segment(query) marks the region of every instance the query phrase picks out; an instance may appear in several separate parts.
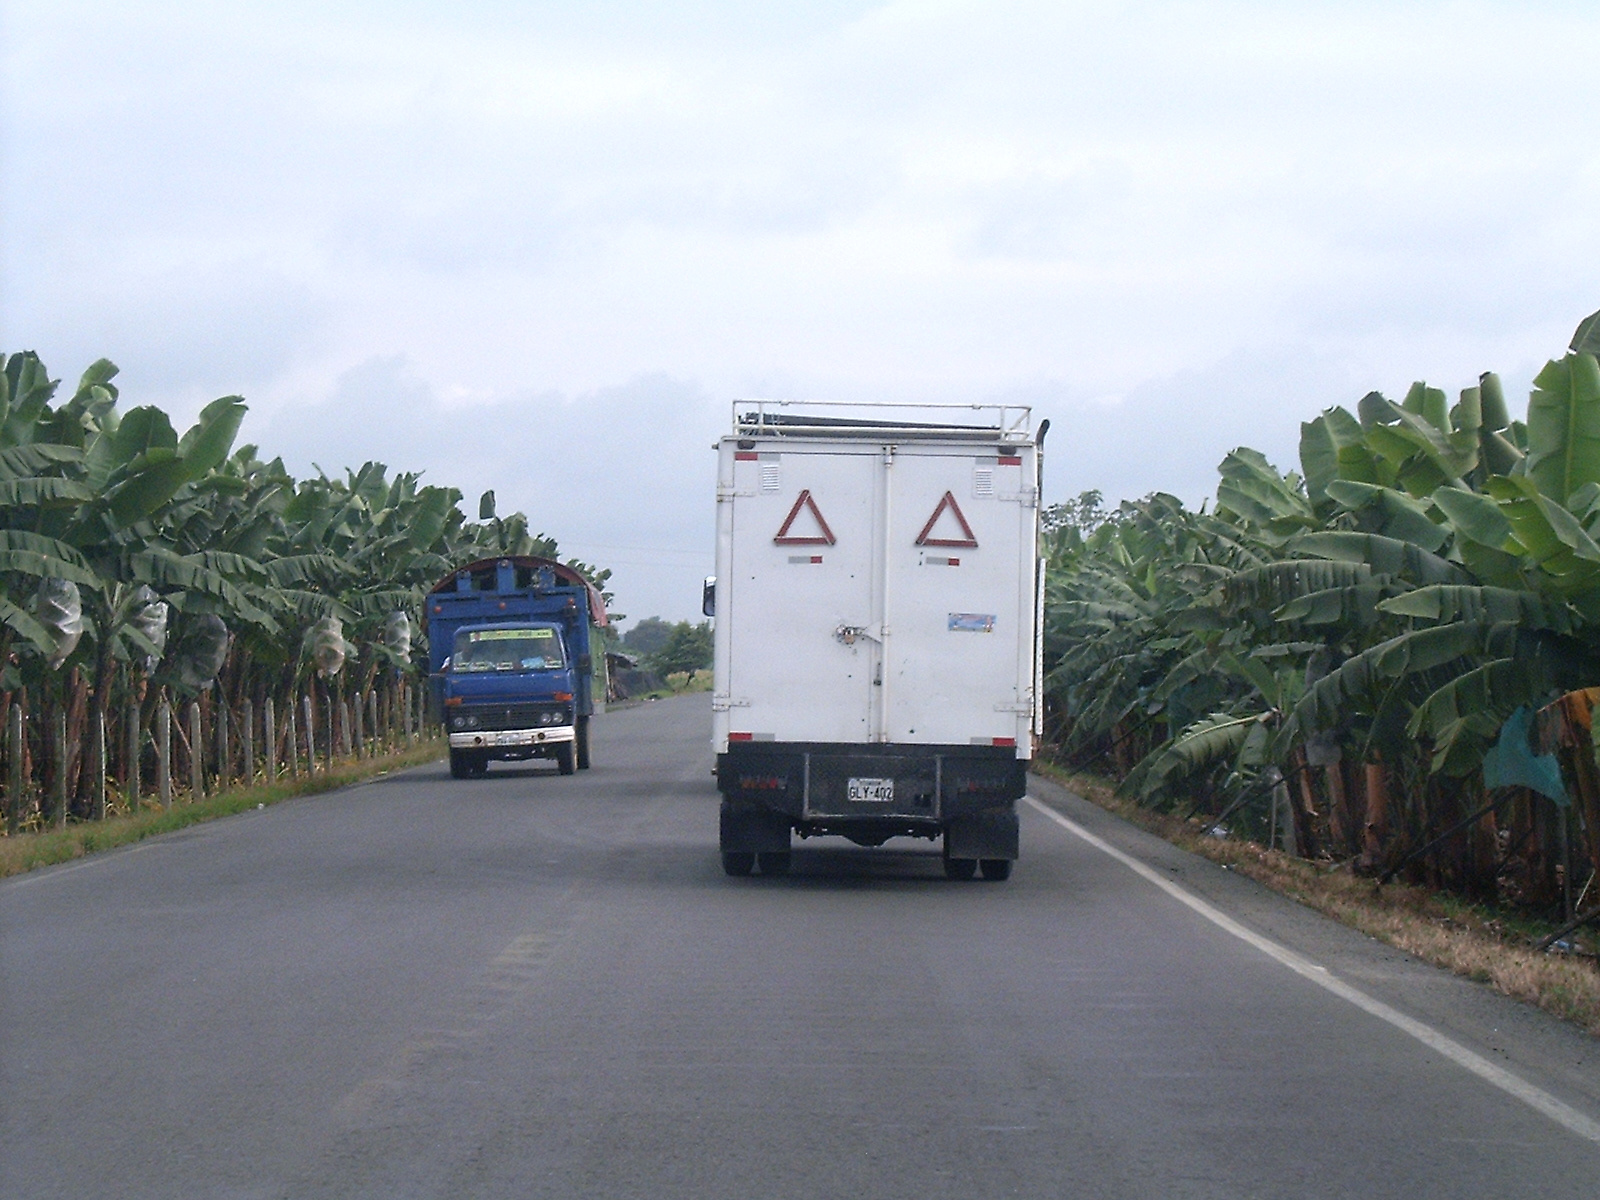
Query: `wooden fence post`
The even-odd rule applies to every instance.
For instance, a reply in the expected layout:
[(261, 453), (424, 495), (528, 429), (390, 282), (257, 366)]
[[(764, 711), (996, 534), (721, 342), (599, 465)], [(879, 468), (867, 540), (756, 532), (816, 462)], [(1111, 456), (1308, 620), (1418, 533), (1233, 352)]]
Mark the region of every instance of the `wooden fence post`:
[(411, 748), (413, 744), (414, 727), (413, 716), (413, 692), (408, 681), (402, 684), (402, 693), (404, 712), (405, 736), (407, 748)]
[(7, 734), (8, 771), (6, 820), (8, 834), (15, 836), (20, 828), (23, 786), (23, 742), (24, 736), (23, 713), (20, 705), (13, 701), (9, 713)]
[(379, 736), (380, 730), (378, 718), (378, 696), (376, 688), (370, 688), (367, 694), (368, 711), (371, 734), (370, 757), (376, 757), (379, 752)]
[(216, 718), (217, 764), (216, 790), (219, 795), (228, 789), (230, 771), (229, 752), (229, 710), (219, 686), (218, 701), (215, 707)]
[(163, 694), (157, 712), (157, 733), (156, 746), (157, 768), (157, 792), (163, 810), (170, 810), (172, 799), (171, 772), (171, 709), (169, 699)]
[(241, 720), (242, 724), (241, 735), (242, 747), (242, 776), (245, 786), (253, 785), (255, 778), (254, 732), (254, 714), (252, 701), (247, 697), (242, 702)]
[(56, 822), (59, 828), (65, 828), (67, 822), (68, 800), (67, 774), (69, 762), (67, 742), (67, 715), (64, 706), (56, 715), (54, 734), (54, 753), (56, 804)]
[(136, 814), (140, 808), (142, 735), (141, 724), (141, 711), (138, 699), (134, 697), (129, 700), (126, 722), (126, 796), (130, 815)]
[(278, 777), (277, 734), (273, 699), (269, 694), (264, 701), (263, 719), (264, 725), (266, 778), (269, 783), (275, 783)]
[(305, 742), (308, 778), (315, 775), (315, 767), (317, 754), (315, 734), (315, 714), (312, 697), (309, 691), (302, 699), (304, 718), (304, 738)]
[(201, 720), (200, 707), (197, 700), (192, 700), (188, 706), (187, 715), (190, 766), (191, 802), (198, 802), (204, 798), (204, 788), (203, 743), (201, 733)]
[(104, 710), (97, 707), (95, 711), (94, 744), (94, 759), (96, 771), (94, 786), (94, 811), (96, 820), (105, 820), (107, 813), (107, 782), (108, 766), (106, 716)]
[(285, 738), (287, 753), (287, 764), (291, 778), (298, 778), (299, 772), (298, 764), (297, 727), (295, 708), (292, 697), (287, 708)]
[(1365, 763), (1365, 819), (1363, 825), (1363, 860), (1370, 866), (1381, 864), (1388, 823), (1389, 793), (1387, 767), (1380, 757)]
[(365, 738), (363, 724), (363, 698), (359, 691), (352, 697), (351, 708), (351, 714), (353, 718), (353, 732), (354, 738), (353, 755), (358, 758), (363, 756)]

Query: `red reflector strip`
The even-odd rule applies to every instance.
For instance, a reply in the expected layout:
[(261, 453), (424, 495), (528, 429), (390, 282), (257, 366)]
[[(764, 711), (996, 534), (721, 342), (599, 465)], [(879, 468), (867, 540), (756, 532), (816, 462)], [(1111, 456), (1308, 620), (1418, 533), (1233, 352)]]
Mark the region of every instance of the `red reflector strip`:
[(820, 564), (824, 561), (821, 555), (810, 556), (810, 564)]
[(752, 732), (730, 732), (728, 738), (730, 742), (737, 741), (752, 741), (754, 736)]
[(996, 737), (992, 739), (992, 745), (998, 747), (1016, 747), (1016, 740), (1014, 737)]
[(1022, 461), (1021, 457), (1017, 456), (1000, 456), (998, 459), (998, 465), (1005, 466), (1020, 466)]
[(736, 452), (735, 457), (735, 461), (758, 461), (760, 455), (756, 452)]

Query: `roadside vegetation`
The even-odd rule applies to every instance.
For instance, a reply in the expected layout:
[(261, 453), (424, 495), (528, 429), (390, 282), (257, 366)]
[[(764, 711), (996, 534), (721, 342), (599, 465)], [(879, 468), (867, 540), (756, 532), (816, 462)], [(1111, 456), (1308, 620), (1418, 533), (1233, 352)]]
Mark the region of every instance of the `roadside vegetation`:
[(656, 615), (639, 621), (622, 636), (619, 648), (626, 662), (613, 682), (621, 685), (617, 690), (618, 698), (653, 699), (668, 695), (712, 690), (712, 631), (710, 621), (669, 623)]
[[(317, 761), (325, 765), (411, 740), (423, 729), (426, 663), (419, 608), (424, 591), (457, 564), (500, 553), (558, 557), (555, 539), (531, 532), (526, 516), (497, 517), (492, 492), (481, 497), (477, 522), (467, 521), (458, 491), (370, 462), (341, 476), (297, 479), (251, 444), (234, 448), (247, 408), (236, 395), (215, 400), (182, 435), (158, 407), (121, 408), (114, 364), (92, 364), (67, 396), (32, 352), (0, 357), (0, 781), (4, 784), (4, 838), (169, 807), (174, 790), (200, 797)], [(610, 573), (567, 560), (602, 589)]]
[[(1489, 968), (1460, 947), (1424, 955), (1520, 995), (1543, 994), (1552, 1008), (1600, 1030), (1594, 918), (1600, 917), (1600, 777), (1592, 712), (1600, 692), (1600, 313), (1580, 324), (1567, 354), (1543, 368), (1522, 418), (1513, 418), (1496, 376), (1486, 373), (1451, 402), (1441, 390), (1417, 382), (1399, 403), (1371, 392), (1351, 410), (1331, 408), (1302, 425), (1299, 471), (1281, 472), (1256, 451), (1241, 447), (1222, 460), (1216, 500), (1197, 511), (1162, 493), (1106, 510), (1095, 492), (1046, 512), (1047, 755), (1063, 766), (1113, 779), (1118, 797), (1213, 858), (1228, 852), (1329, 912), (1346, 903), (1364, 929), (1386, 909), (1450, 931), (1443, 943), (1478, 946), (1477, 932), (1523, 965)], [(1389, 938), (1421, 954), (1413, 930)], [(1569, 958), (1553, 964), (1544, 942)]]

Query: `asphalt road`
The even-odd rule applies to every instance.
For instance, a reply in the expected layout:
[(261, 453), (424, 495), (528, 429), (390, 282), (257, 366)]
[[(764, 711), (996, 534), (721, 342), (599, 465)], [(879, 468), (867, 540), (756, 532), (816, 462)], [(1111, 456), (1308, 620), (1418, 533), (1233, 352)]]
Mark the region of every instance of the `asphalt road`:
[[(1600, 1176), (1600, 1043), (1523, 1007), (1435, 971), (1131, 829), (1044, 783), (1033, 793), (1102, 846), (1025, 805), (1022, 859), (1010, 883), (946, 882), (935, 846), (907, 841), (869, 852), (830, 839), (798, 844), (790, 877), (730, 879), (720, 873), (704, 696), (613, 712), (595, 723), (595, 769), (573, 777), (497, 764), (485, 781), (451, 781), (441, 766), (211, 824), (89, 860), (0, 883), (0, 1197), (41, 1197), (697, 1197), (1596, 1197)], [(1182, 891), (1163, 891), (1108, 848)]]

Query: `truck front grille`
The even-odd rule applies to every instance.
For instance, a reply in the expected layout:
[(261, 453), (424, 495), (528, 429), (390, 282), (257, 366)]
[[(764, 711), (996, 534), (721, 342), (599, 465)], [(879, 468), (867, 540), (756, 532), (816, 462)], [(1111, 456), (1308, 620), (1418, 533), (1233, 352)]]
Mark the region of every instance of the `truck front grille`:
[(448, 721), (451, 731), (483, 730), (492, 731), (549, 727), (572, 724), (571, 708), (565, 705), (528, 703), (509, 705), (484, 705), (462, 706), (451, 712)]

